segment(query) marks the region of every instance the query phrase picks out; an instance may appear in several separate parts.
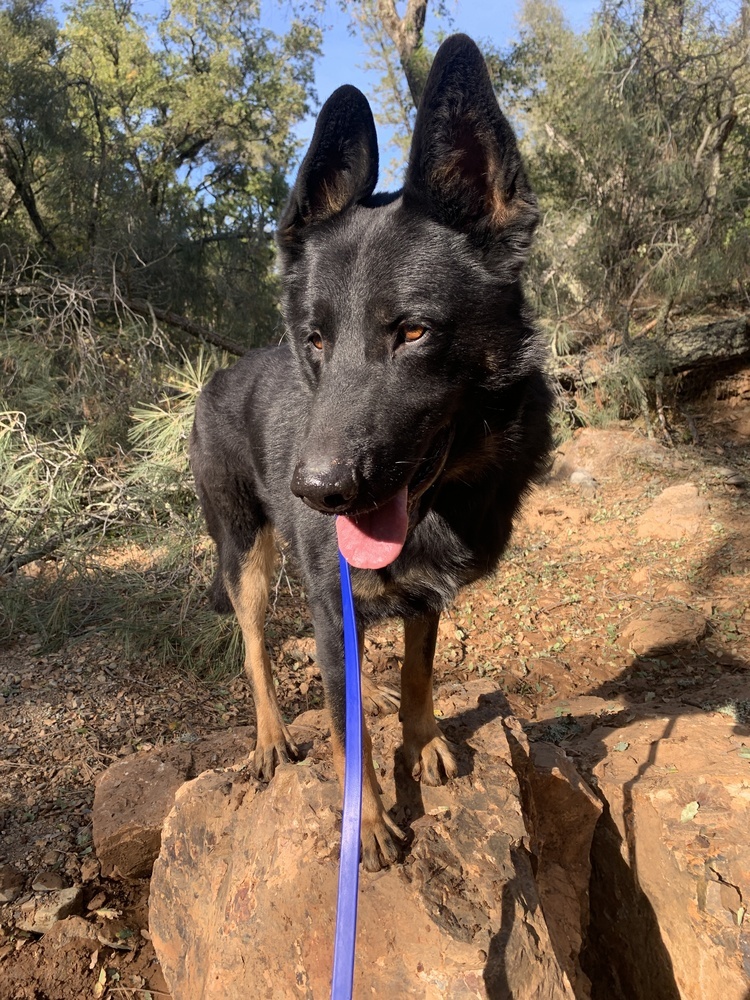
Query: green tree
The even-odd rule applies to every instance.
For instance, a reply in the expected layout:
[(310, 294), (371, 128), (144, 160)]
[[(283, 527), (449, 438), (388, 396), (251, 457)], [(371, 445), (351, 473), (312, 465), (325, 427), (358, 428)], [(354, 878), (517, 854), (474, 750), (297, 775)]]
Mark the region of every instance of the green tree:
[(17, 253), (32, 242), (43, 258), (69, 273), (76, 271), (141, 307), (146, 300), (167, 318), (180, 314), (195, 323), (216, 324), (242, 344), (266, 341), (278, 325), (271, 227), (287, 193), (286, 175), (297, 148), (292, 126), (307, 112), (319, 32), (311, 23), (296, 20), (286, 35), (278, 38), (260, 26), (259, 3), (227, 0), (176, 0), (159, 19), (137, 16), (131, 0), (77, 0), (61, 30), (37, 0), (9, 0), (0, 11), (0, 124), (2, 173), (14, 196), (2, 219), (0, 237)]
[(68, 115), (67, 82), (59, 66), (59, 34), (57, 24), (43, 5), (35, 0), (21, 1), (0, 7), (0, 174), (4, 196), (0, 220), (0, 236), (18, 249), (28, 242), (38, 242), (44, 253), (57, 257), (56, 221), (44, 203), (46, 197), (56, 198), (55, 174), (66, 155), (77, 159), (79, 143)]
[[(287, 176), (298, 147), (292, 128), (308, 109), (319, 30), (309, 21), (297, 20), (283, 36), (262, 27), (257, 1), (177, 0), (158, 18), (143, 17), (129, 0), (75, 0), (62, 27), (39, 0), (0, 0), (0, 379), (0, 577), (0, 635), (19, 628), (56, 641), (87, 628), (115, 628), (134, 645), (159, 644), (163, 655), (184, 655), (192, 642), (202, 648), (211, 634), (224, 651), (232, 649), (232, 627), (208, 623), (200, 605), (209, 567), (187, 468), (186, 443), (195, 398), (208, 375), (229, 357), (201, 354), (197, 338), (239, 351), (277, 335), (279, 324), (273, 243), (273, 224), (287, 193)], [(107, 548), (123, 539), (158, 548), (148, 568), (113, 572), (106, 562)], [(51, 572), (29, 575), (28, 569), (46, 560)]]
[(666, 1), (643, 6), (636, 2), (604, 3), (589, 31), (578, 35), (565, 22), (557, 6), (544, 0), (531, 0), (524, 7), (520, 41), (505, 62), (505, 83), (513, 86), (513, 106), (545, 213), (533, 287), (541, 291), (541, 305), (546, 314), (561, 319), (585, 308), (606, 325), (615, 324), (626, 340), (635, 303), (654, 300), (662, 328), (676, 301), (682, 299), (698, 305), (719, 297), (746, 298), (750, 233), (748, 225), (750, 146), (748, 131), (748, 101), (750, 94), (748, 19), (746, 10), (727, 20), (699, 3)]
[[(426, 34), (428, 0), (412, 0), (399, 4), (394, 0), (358, 0), (354, 4), (340, 1), (340, 8), (347, 12), (353, 29), (358, 32), (368, 51), (364, 68), (379, 75), (372, 94), (376, 121), (391, 131), (391, 142), (400, 151), (389, 165), (389, 173), (396, 181), (408, 155), (416, 112), (432, 64), (433, 48)], [(438, 28), (451, 22), (448, 3), (438, 0), (428, 9)], [(440, 30), (432, 33), (440, 36)]]

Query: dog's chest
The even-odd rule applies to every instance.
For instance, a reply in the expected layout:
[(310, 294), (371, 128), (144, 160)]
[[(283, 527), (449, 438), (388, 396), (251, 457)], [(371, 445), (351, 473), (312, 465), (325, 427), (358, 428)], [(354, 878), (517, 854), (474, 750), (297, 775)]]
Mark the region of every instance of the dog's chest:
[(434, 537), (434, 525), (424, 525), (422, 531), (408, 543), (401, 557), (391, 566), (379, 571), (357, 570), (352, 571), (352, 583), (359, 613), (365, 622), (370, 622), (394, 616), (417, 617), (442, 611), (452, 605), (460, 589), (482, 575), (472, 552), (462, 544), (452, 532), (446, 532), (444, 526), (439, 539)]

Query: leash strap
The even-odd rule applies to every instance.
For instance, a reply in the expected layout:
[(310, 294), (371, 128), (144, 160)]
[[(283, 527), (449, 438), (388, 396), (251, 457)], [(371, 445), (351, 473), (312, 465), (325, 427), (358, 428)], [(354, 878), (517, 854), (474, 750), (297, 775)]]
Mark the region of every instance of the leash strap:
[(363, 768), (362, 745), (362, 715), (359, 650), (349, 565), (339, 552), (340, 575), (344, 629), (345, 671), (345, 771), (343, 797), (343, 812), (331, 1000), (351, 1000), (353, 985), (358, 895)]

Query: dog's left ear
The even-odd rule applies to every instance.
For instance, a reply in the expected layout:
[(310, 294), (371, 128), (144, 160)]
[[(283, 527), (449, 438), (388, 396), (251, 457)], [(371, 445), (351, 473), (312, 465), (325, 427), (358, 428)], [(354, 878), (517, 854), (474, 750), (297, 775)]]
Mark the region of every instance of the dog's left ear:
[(291, 249), (305, 227), (328, 219), (371, 194), (377, 182), (378, 168), (377, 135), (369, 102), (356, 87), (345, 85), (337, 89), (325, 103), (319, 115), (310, 147), (303, 161), (291, 196), (279, 224), (277, 236), (281, 249)]
[(528, 182), (513, 131), (498, 105), (483, 56), (474, 42), (467, 35), (457, 34), (447, 39), (440, 47), (433, 63), (418, 111), (404, 191), (404, 202), (413, 204), (447, 226), (471, 234), (487, 245), (506, 244), (515, 263), (505, 256), (511, 271), (517, 271), (526, 257), (538, 219), (537, 203)]

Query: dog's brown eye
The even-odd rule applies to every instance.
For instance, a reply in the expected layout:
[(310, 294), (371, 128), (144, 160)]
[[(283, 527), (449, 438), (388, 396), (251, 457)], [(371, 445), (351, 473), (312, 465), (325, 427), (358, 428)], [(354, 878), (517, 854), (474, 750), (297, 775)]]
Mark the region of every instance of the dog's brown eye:
[(322, 337), (319, 332), (314, 332), (309, 339), (309, 343), (318, 351), (322, 351), (324, 346)]
[(402, 324), (401, 331), (405, 343), (412, 343), (422, 338), (427, 331), (427, 327), (417, 324)]

